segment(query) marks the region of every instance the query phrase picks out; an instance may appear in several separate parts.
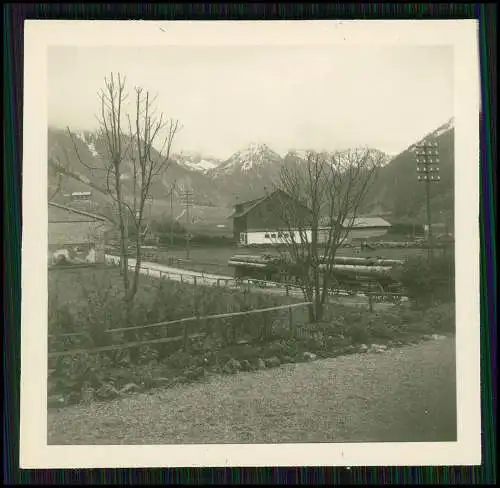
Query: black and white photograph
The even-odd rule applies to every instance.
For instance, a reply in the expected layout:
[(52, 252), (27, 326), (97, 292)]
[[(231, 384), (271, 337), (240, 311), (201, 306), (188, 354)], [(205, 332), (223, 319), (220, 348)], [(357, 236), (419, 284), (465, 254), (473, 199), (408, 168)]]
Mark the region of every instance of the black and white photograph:
[(439, 21), (185, 22), (27, 22), (25, 43), (24, 176), (21, 456), (27, 467), (354, 465), (468, 464), (480, 461), (478, 200), (479, 188), (479, 71), (475, 22)]

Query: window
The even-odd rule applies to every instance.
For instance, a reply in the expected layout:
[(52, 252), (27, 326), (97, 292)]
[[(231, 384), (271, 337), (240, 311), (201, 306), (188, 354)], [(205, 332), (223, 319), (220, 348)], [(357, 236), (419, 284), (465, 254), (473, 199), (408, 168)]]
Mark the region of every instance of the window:
[(271, 238), (274, 238), (272, 239), (276, 238), (276, 234), (274, 232), (272, 235), (271, 233)]
[(270, 238), (270, 236), (267, 232), (264, 237), (266, 238)]

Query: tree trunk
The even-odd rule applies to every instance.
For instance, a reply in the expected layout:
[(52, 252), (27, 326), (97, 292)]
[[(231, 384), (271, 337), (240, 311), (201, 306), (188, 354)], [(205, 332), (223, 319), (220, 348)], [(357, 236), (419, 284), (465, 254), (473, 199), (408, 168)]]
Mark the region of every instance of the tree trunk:
[[(135, 324), (132, 323), (133, 307), (133, 297), (130, 292), (130, 285), (128, 263), (128, 217), (127, 210), (123, 204), (121, 186), (120, 173), (117, 167), (115, 173), (115, 179), (117, 203), (118, 209), (120, 230), (121, 244), (120, 248), (121, 252), (121, 271), (123, 280), (124, 292), (124, 297), (125, 327), (130, 327)], [(124, 335), (126, 341), (131, 342), (135, 341), (136, 337), (135, 331), (127, 331)], [(138, 350), (135, 348), (130, 348), (130, 357), (132, 362), (137, 362)]]
[(317, 293), (315, 297), (315, 323), (319, 322), (322, 320), (323, 314), (323, 302), (322, 304), (320, 293)]
[[(321, 298), (321, 273), (319, 256), (320, 250), (318, 243), (318, 228), (317, 219), (315, 216), (311, 228), (311, 257), (312, 262), (311, 269), (312, 273), (314, 305), (314, 323), (315, 323), (321, 320), (323, 306)], [(318, 216), (319, 212), (317, 212)]]
[(312, 304), (308, 306), (308, 310), (309, 320), (310, 323), (314, 323), (315, 321), (315, 309), (313, 304)]
[[(130, 292), (130, 296), (132, 300), (134, 299), (138, 289), (140, 277), (140, 271), (142, 263), (142, 254), (141, 249), (143, 241), (140, 231), (138, 228), (135, 240), (136, 250), (136, 261), (134, 269), (133, 281), (132, 286)], [(140, 227), (140, 223), (142, 220), (141, 218), (139, 221), (138, 227)]]
[(122, 202), (122, 197), (120, 176), (121, 174), (118, 167), (115, 163), (115, 180), (116, 196), (118, 211), (120, 234), (120, 270), (123, 280), (125, 301), (127, 298), (129, 289), (128, 268), (128, 218), (125, 218), (124, 211), (124, 206)]

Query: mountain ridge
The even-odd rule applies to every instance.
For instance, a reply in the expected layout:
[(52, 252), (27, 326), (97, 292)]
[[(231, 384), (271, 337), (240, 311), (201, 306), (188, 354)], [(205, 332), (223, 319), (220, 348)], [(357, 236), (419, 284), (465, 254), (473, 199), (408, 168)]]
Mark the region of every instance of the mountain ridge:
[[(292, 157), (303, 157), (305, 149), (292, 149), (281, 155), (266, 144), (252, 142), (224, 160), (212, 157), (196, 151), (181, 151), (171, 154), (167, 169), (153, 185), (151, 191), (155, 204), (163, 213), (168, 212), (171, 190), (174, 182), (179, 190), (188, 188), (192, 191), (196, 206), (230, 208), (236, 203), (257, 198), (269, 191), (277, 181), (281, 167)], [(379, 151), (385, 158), (361, 210), (366, 214), (390, 215), (393, 219), (424, 219), (424, 187), (416, 181), (414, 146), (425, 140), (438, 142), (441, 153), (441, 183), (432, 186), (432, 204), (438, 218), (448, 218), (453, 211), (454, 119), (452, 118), (393, 157)], [(82, 191), (86, 188), (102, 188), (104, 182), (103, 173), (89, 168), (101, 167), (105, 152), (105, 143), (96, 132), (77, 130), (71, 140), (67, 131), (49, 127), (48, 136), (49, 158), (49, 187), (54, 188), (56, 184), (56, 175), (63, 168), (63, 192)], [(131, 161), (124, 163), (124, 184), (126, 188), (130, 187)], [(110, 206), (109, 197), (96, 195), (96, 199)], [(178, 193), (174, 198), (178, 205)]]
[(452, 227), (454, 219), (454, 117), (425, 135), (409, 146), (378, 171), (374, 182), (362, 207), (362, 211), (366, 213), (374, 213), (388, 215), (393, 221), (409, 221), (426, 222), (425, 188), (423, 183), (417, 181), (415, 150), (417, 145), (424, 142), (436, 143), (439, 150), (441, 180), (437, 183), (431, 183), (431, 208), (433, 212), (433, 221), (445, 223)]

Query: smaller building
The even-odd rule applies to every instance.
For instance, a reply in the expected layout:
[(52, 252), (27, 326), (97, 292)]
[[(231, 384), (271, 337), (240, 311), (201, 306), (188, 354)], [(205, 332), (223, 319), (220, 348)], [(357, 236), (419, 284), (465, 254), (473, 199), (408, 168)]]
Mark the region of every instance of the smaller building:
[(72, 192), (70, 196), (72, 202), (73, 201), (90, 201), (92, 196), (92, 194), (89, 190), (84, 192)]
[[(381, 217), (357, 217), (353, 220), (351, 229), (346, 237), (345, 242), (350, 243), (357, 241), (364, 241), (374, 237), (379, 237), (385, 235), (391, 227), (391, 224)], [(344, 226), (348, 228), (351, 224), (351, 219), (346, 219)]]
[(48, 203), (48, 242), (49, 262), (54, 262), (60, 259), (77, 262), (105, 262), (104, 249), (107, 234), (113, 229), (114, 225), (110, 220), (103, 216), (51, 202)]

